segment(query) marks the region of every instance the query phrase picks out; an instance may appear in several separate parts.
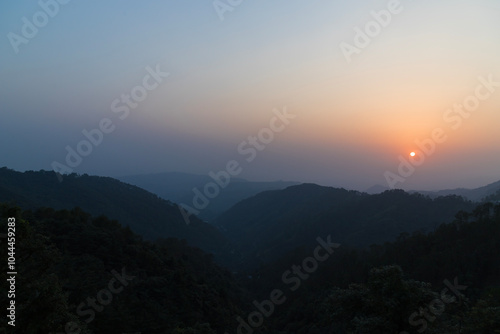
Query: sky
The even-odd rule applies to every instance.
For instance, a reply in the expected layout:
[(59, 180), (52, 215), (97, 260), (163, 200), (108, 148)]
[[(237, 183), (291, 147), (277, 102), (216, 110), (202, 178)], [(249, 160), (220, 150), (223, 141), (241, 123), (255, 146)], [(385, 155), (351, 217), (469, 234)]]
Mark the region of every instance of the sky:
[(376, 184), (397, 188), (427, 190), (480, 186), (500, 180), (499, 126), (500, 122), (500, 2), (496, 0), (306, 1), (290, 0), (262, 1), (234, 0), (109, 1), (44, 0), (1, 3), (0, 10), (0, 165), (17, 170), (51, 170), (109, 176), (178, 171), (200, 174), (224, 170), (233, 159), (242, 167), (238, 177), (259, 181), (288, 180), (364, 190)]

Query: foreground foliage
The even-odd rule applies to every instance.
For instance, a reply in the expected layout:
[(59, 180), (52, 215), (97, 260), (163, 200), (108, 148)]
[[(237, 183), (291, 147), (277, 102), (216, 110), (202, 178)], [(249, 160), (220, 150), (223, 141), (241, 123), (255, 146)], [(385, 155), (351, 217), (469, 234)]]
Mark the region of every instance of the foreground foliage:
[[(52, 209), (42, 209), (32, 212), (3, 205), (0, 210), (3, 231), (8, 217), (16, 217), (17, 261), (18, 270), (16, 302), (17, 306), (17, 317), (16, 332), (25, 334), (36, 333), (67, 333), (66, 326), (71, 323), (83, 333), (190, 333), (197, 328), (203, 328), (203, 333), (215, 333), (233, 325), (233, 314), (240, 313), (238, 304), (243, 300), (242, 291), (232, 278), (229, 272), (215, 265), (211, 256), (177, 239), (166, 239), (153, 243), (147, 242), (117, 222), (102, 216), (95, 218), (79, 209), (56, 211)], [(2, 260), (0, 269), (6, 273), (6, 247), (2, 247), (0, 252)], [(0, 305), (7, 305), (6, 292), (0, 295)], [(6, 318), (2, 317), (2, 327), (7, 328)], [(88, 298), (94, 299), (95, 307)], [(5, 281), (1, 285), (6, 288)]]

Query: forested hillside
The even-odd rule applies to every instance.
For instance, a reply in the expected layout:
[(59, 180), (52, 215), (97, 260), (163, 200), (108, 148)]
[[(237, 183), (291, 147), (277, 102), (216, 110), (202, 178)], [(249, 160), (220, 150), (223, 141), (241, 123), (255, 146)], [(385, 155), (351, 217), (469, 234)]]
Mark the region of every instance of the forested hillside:
[[(289, 293), (287, 302), (282, 306), (276, 316), (270, 318), (267, 326), (272, 329), (264, 333), (376, 333), (434, 333), (491, 334), (500, 332), (500, 233), (500, 206), (486, 203), (469, 212), (459, 212), (451, 223), (441, 225), (435, 232), (406, 234), (401, 235), (396, 242), (373, 246), (368, 250), (359, 250), (344, 246), (339, 248), (313, 272), (302, 270), (302, 275), (308, 274), (297, 290)], [(270, 289), (282, 289), (287, 292), (292, 284), (284, 285), (283, 274), (295, 266), (303, 266), (305, 259), (310, 257), (314, 248), (302, 247), (289, 253), (283, 258), (252, 273), (252, 278), (247, 283), (262, 298), (269, 294)]]
[[(93, 217), (79, 209), (57, 211), (47, 208), (28, 212), (6, 205), (0, 205), (1, 230), (6, 230), (7, 217), (16, 217), (16, 248), (18, 272), (16, 286), (17, 320), (16, 333), (30, 334), (75, 332), (82, 333), (173, 333), (177, 334), (250, 333), (284, 334), (289, 333), (399, 333), (467, 334), (497, 333), (500, 328), (500, 206), (486, 203), (469, 212), (459, 211), (452, 223), (441, 225), (435, 232), (402, 234), (396, 242), (373, 246), (365, 251), (338, 244), (329, 252), (330, 238), (322, 235), (314, 247), (298, 247), (278, 260), (253, 272), (239, 273), (236, 278), (230, 273), (214, 264), (211, 256), (176, 239), (164, 239), (154, 243), (146, 241), (118, 223), (103, 216)], [(7, 261), (1, 261), (0, 270), (7, 272)], [(6, 260), (6, 247), (1, 247), (0, 256)], [(7, 333), (4, 317), (0, 333)], [(0, 302), (7, 303), (6, 294), (1, 294)], [(7, 282), (3, 281), (2, 290), (7, 291)]]
[(457, 196), (441, 197), (434, 199), (418, 194), (410, 194), (400, 190), (391, 190), (375, 195), (310, 184), (304, 184), (281, 190), (264, 192), (239, 203), (223, 214), (214, 222), (238, 248), (242, 265), (246, 267), (259, 265), (274, 260), (295, 247), (312, 245), (318, 236), (332, 235), (336, 242), (351, 246), (362, 247), (394, 240), (402, 233), (411, 233), (415, 231), (427, 232), (432, 231), (442, 223), (451, 221), (458, 210), (472, 210), (476, 205)]
[[(52, 172), (15, 172), (1, 168), (0, 199), (10, 203), (0, 205), (0, 229), (6, 231), (7, 217), (16, 217), (16, 255), (18, 270), (16, 286), (17, 320), (16, 333), (29, 334), (52, 333), (112, 334), (131, 333), (217, 334), (242, 333), (286, 334), (291, 333), (381, 333), (434, 333), (446, 334), (499, 333), (500, 321), (500, 204), (486, 203), (476, 206), (458, 196), (431, 198), (398, 190), (387, 191), (377, 195), (307, 184), (261, 193), (237, 204), (217, 220), (227, 237), (213, 227), (191, 216), (191, 224), (186, 224), (176, 206), (141, 189), (109, 178), (69, 175), (60, 184)], [(216, 256), (229, 266), (225, 269), (214, 263), (214, 255), (190, 246), (183, 236), (217, 251)], [(1, 270), (7, 272), (7, 247), (1, 247)], [(106, 212), (126, 219), (126, 223), (101, 215)], [(0, 297), (1, 304), (9, 302), (5, 292)], [(2, 283), (2, 290), (7, 291), (7, 280)], [(143, 231), (145, 238), (133, 230)]]
[[(0, 205), (1, 231), (7, 231), (7, 217), (16, 217), (16, 254), (18, 270), (16, 286), (17, 322), (16, 333), (77, 333), (115, 334), (122, 333), (219, 333), (235, 324), (233, 315), (241, 313), (240, 307), (246, 299), (241, 289), (228, 271), (214, 264), (211, 256), (176, 239), (164, 239), (155, 243), (147, 242), (127, 228), (123, 228), (118, 222), (102, 216), (94, 218), (80, 209), (58, 211), (46, 208), (33, 212)], [(2, 260), (0, 266), (3, 273), (7, 272), (6, 247), (4, 242), (0, 250)], [(7, 319), (4, 315), (1, 320), (0, 333), (13, 333), (5, 331)], [(7, 294), (2, 292), (0, 299), (1, 305), (8, 305)], [(2, 279), (2, 291), (7, 291), (7, 281)]]
[(189, 221), (185, 220), (177, 205), (135, 186), (124, 183), (112, 178), (73, 174), (64, 176), (61, 183), (54, 172), (40, 171), (17, 172), (6, 168), (0, 168), (0, 202), (4, 202), (19, 206), (24, 209), (36, 209), (40, 207), (48, 207), (56, 209), (71, 209), (79, 207), (95, 216), (104, 215), (117, 220), (124, 226), (129, 226), (135, 232), (150, 240), (171, 237), (186, 239), (190, 245), (200, 247), (206, 251), (218, 254), (224, 251), (228, 243), (219, 231), (211, 225), (204, 223), (194, 216), (189, 216)]

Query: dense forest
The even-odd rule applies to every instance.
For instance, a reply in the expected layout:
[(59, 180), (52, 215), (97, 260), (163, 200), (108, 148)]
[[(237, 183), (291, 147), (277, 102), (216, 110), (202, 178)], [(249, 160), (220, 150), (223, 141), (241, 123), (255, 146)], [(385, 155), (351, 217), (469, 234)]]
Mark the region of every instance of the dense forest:
[[(282, 280), (283, 273), (312, 254), (312, 249), (296, 249), (278, 262), (261, 268), (250, 275), (232, 274), (214, 263), (211, 256), (177, 239), (165, 239), (152, 243), (144, 240), (130, 230), (103, 216), (93, 218), (79, 208), (58, 211), (46, 208), (33, 211), (23, 211), (18, 208), (1, 205), (2, 230), (6, 228), (6, 217), (16, 217), (17, 226), (19, 274), (18, 285), (18, 333), (65, 333), (68, 323), (86, 333), (236, 333), (243, 319), (248, 326), (247, 315), (255, 313), (256, 305), (270, 298), (269, 291), (283, 290), (282, 305), (276, 305), (260, 327), (251, 329), (256, 333), (416, 333), (496, 333), (500, 328), (500, 206), (489, 203), (479, 206), (471, 212), (459, 212), (453, 222), (440, 226), (436, 231), (426, 234), (401, 235), (398, 241), (361, 250), (341, 246), (294, 290)], [(109, 284), (116, 277), (121, 278), (123, 286)], [(1, 248), (2, 259), (6, 257), (6, 247)], [(101, 291), (114, 288), (116, 294)], [(7, 271), (3, 260), (2, 271)]]
[[(197, 220), (194, 226), (181, 227), (177, 216), (169, 216), (175, 205), (143, 190), (109, 178), (71, 175), (44, 197), (41, 189), (29, 192), (30, 182), (37, 182), (38, 189), (50, 188), (47, 177), (55, 177), (51, 172), (35, 172), (19, 173), (1, 169), (9, 178), (1, 178), (0, 195), (5, 203), (0, 204), (0, 231), (7, 231), (8, 217), (16, 218), (16, 257), (17, 265), (16, 298), (17, 312), (15, 332), (24, 334), (59, 333), (105, 334), (138, 333), (212, 334), (217, 333), (315, 334), (332, 333), (359, 334), (406, 333), (500, 333), (500, 205), (495, 200), (473, 203), (457, 196), (431, 197), (394, 190), (375, 195), (308, 184), (262, 193), (240, 202), (216, 220), (220, 229)], [(143, 217), (133, 225), (99, 213), (98, 201), (107, 201), (107, 212), (117, 216), (121, 210), (135, 217), (144, 211)], [(7, 272), (7, 242), (0, 237), (1, 271)], [(8, 281), (4, 280), (1, 287), (0, 303), (7, 305)], [(156, 236), (138, 233), (159, 226), (157, 219), (165, 226)], [(0, 333), (12, 333), (4, 316), (1, 321)], [(218, 254), (201, 247), (218, 242)], [(111, 192), (106, 186), (121, 193), (106, 199)], [(181, 233), (198, 235), (187, 241)], [(93, 188), (101, 191), (92, 198)], [(125, 198), (128, 190), (133, 200)]]
[(451, 221), (456, 213), (461, 210), (468, 211), (474, 208), (475, 204), (458, 196), (452, 195), (432, 198), (416, 193), (410, 194), (401, 190), (389, 190), (380, 194), (370, 195), (356, 191), (309, 184), (303, 184), (280, 190), (263, 192), (255, 196), (240, 202), (218, 217), (213, 223), (220, 226), (227, 238), (233, 242), (241, 260), (234, 265), (246, 269), (278, 259), (287, 252), (299, 246), (313, 246), (318, 236), (332, 235), (339, 244), (360, 247), (367, 247), (373, 244), (396, 240), (401, 233), (411, 233), (418, 230), (424, 233), (432, 231), (440, 224)]
[[(270, 319), (270, 328), (282, 328), (268, 333), (421, 333), (500, 333), (500, 216), (500, 205), (486, 203), (476, 207), (472, 212), (459, 211), (451, 223), (441, 225), (435, 231), (425, 234), (419, 232), (401, 235), (396, 242), (374, 245), (364, 251), (342, 246), (324, 263), (320, 264), (316, 272), (310, 274), (304, 284), (291, 295), (291, 300), (284, 306), (281, 314)], [(311, 255), (313, 249), (297, 249), (286, 257), (256, 271), (248, 284), (263, 297), (272, 288), (283, 286), (282, 273)], [(442, 293), (446, 287), (449, 297)]]
[[(17, 208), (1, 205), (0, 210), (2, 230), (6, 230), (7, 217), (16, 217), (17, 260), (18, 264), (17, 287), (17, 333), (68, 333), (67, 328), (81, 329), (81, 333), (216, 333), (232, 326), (235, 321), (232, 315), (240, 313), (240, 306), (245, 300), (245, 294), (227, 271), (215, 265), (211, 256), (177, 239), (161, 239), (154, 243), (145, 241), (128, 228), (121, 227), (118, 222), (102, 216), (94, 218), (80, 209), (55, 211), (47, 208), (34, 211), (23, 211)], [(3, 333), (7, 333), (7, 318), (2, 316)], [(7, 293), (2, 293), (0, 297), (2, 305), (7, 304)], [(1, 261), (1, 271), (7, 272), (7, 261)], [(1, 247), (2, 259), (6, 259), (7, 247)], [(7, 291), (7, 282), (2, 280), (2, 291)]]

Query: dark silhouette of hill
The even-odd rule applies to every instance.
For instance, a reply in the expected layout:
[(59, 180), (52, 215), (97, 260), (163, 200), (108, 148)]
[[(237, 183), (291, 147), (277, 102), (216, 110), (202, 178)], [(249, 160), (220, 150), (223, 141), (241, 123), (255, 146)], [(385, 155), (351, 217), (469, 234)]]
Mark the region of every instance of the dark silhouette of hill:
[(220, 216), (214, 222), (238, 248), (241, 258), (241, 264), (245, 266), (253, 266), (276, 259), (287, 251), (300, 246), (308, 246), (315, 242), (317, 237), (331, 236), (333, 242), (359, 247), (395, 240), (401, 233), (419, 231), (426, 232), (431, 231), (444, 222), (451, 221), (458, 210), (471, 210), (475, 205), (457, 196), (447, 196), (434, 199), (418, 194), (410, 194), (400, 190), (391, 190), (375, 195), (310, 184), (304, 184), (290, 187), (284, 190), (268, 191), (242, 201)]
[[(146, 241), (116, 221), (103, 216), (94, 217), (78, 208), (58, 211), (50, 208), (26, 211), (0, 203), (0, 231), (7, 231), (7, 217), (16, 217), (16, 256), (18, 274), (16, 284), (17, 321), (15, 332), (26, 334), (78, 332), (82, 334), (99, 333), (171, 333), (176, 334), (199, 333), (209, 334), (242, 332), (242, 320), (254, 325), (261, 313), (266, 314), (253, 333), (382, 333), (421, 332), (451, 334), (459, 331), (464, 334), (495, 333), (500, 329), (500, 260), (499, 256), (500, 205), (485, 203), (467, 211), (457, 211), (453, 218), (428, 233), (401, 233), (395, 241), (358, 250), (344, 243), (325, 259), (326, 249), (316, 254), (318, 236), (324, 239), (331, 233), (333, 242), (339, 240), (332, 231), (336, 226), (316, 224), (324, 221), (322, 217), (342, 217), (338, 211), (361, 221), (363, 217), (375, 224), (386, 221), (397, 222), (403, 212), (409, 212), (412, 218), (400, 224), (411, 226), (420, 219), (445, 215), (455, 206), (471, 205), (458, 196), (434, 199), (397, 190), (375, 195), (313, 185), (302, 185), (279, 191), (264, 192), (235, 206), (254, 201), (255, 211), (269, 200), (268, 214), (276, 220), (282, 211), (299, 226), (305, 223), (310, 231), (326, 233), (294, 238), (295, 247), (287, 251), (288, 244), (278, 237), (275, 242), (284, 247), (272, 249), (279, 258), (260, 267), (250, 275), (243, 273), (236, 277), (213, 263), (212, 256), (177, 239), (160, 239), (154, 242)], [(271, 291), (280, 291), (284, 301), (270, 307)], [(7, 259), (7, 240), (1, 239), (0, 258)], [(251, 236), (258, 246), (265, 233)], [(9, 302), (5, 293), (0, 296), (0, 303), (6, 306)], [(1, 261), (0, 270), (8, 272), (7, 261)], [(7, 317), (0, 324), (0, 332), (5, 332)], [(9, 289), (5, 279), (0, 286), (3, 292)], [(272, 258), (269, 253), (262, 253), (261, 261)], [(245, 226), (249, 232), (254, 222), (250, 221)], [(319, 259), (311, 268), (312, 256)], [(250, 220), (262, 215), (258, 211)]]
[[(135, 185), (154, 193), (163, 198), (181, 204), (181, 203), (193, 207), (193, 188), (197, 188), (202, 192), (205, 185), (214, 181), (209, 175), (200, 175), (176, 172), (169, 173), (149, 174), (118, 177), (121, 181)], [(218, 196), (210, 200), (210, 204), (197, 215), (201, 218), (210, 221), (218, 215), (227, 210), (235, 204), (242, 200), (268, 190), (277, 190), (299, 184), (296, 182), (278, 181), (272, 182), (253, 182), (238, 178), (233, 177), (230, 181), (229, 185), (222, 190)]]
[(187, 240), (190, 245), (196, 246), (213, 253), (220, 254), (227, 241), (217, 229), (193, 216), (190, 217), (190, 224), (186, 223), (177, 205), (138, 187), (124, 183), (112, 178), (73, 174), (64, 176), (63, 182), (59, 182), (54, 172), (44, 171), (28, 171), (23, 173), (4, 168), (0, 168), (0, 202), (12, 203), (24, 209), (34, 209), (42, 207), (50, 207), (56, 209), (71, 209), (77, 206), (95, 216), (104, 215), (117, 220), (125, 226), (129, 226), (135, 232), (150, 240), (161, 238), (173, 237)]
[[(79, 209), (57, 211), (48, 207), (31, 212), (0, 204), (0, 227), (7, 232), (7, 218), (14, 217), (16, 226), (16, 255), (18, 273), (16, 283), (17, 323), (13, 331), (6, 331), (8, 318), (4, 316), (0, 323), (0, 332), (31, 334), (46, 333), (152, 333), (198, 333), (215, 334), (236, 326), (235, 314), (241, 314), (240, 305), (251, 303), (244, 298), (243, 291), (228, 271), (215, 265), (211, 256), (198, 249), (187, 246), (185, 242), (173, 238), (159, 240), (154, 243), (143, 241), (141, 237), (104, 216), (93, 218), (87, 213)], [(7, 292), (7, 281), (3, 278), (1, 286), (3, 292), (0, 298), (1, 305), (8, 305)], [(7, 245), (3, 242), (0, 253), (2, 260), (7, 258)], [(0, 264), (3, 273), (9, 271), (6, 260)]]
[[(500, 330), (500, 244), (498, 240), (500, 233), (500, 204), (485, 203), (478, 206), (470, 212), (459, 211), (454, 219), (439, 226), (434, 232), (426, 233), (403, 234), (395, 241), (361, 250), (341, 245), (326, 261), (319, 264), (317, 270), (309, 273), (300, 286), (293, 294), (288, 294), (289, 300), (282, 308), (279, 315), (271, 320), (269, 327), (282, 329), (290, 333), (413, 333), (422, 332), (451, 334), (459, 332), (464, 334), (495, 333)], [(303, 264), (306, 258), (311, 257), (315, 246), (297, 248), (278, 260), (261, 267), (251, 274), (255, 278), (248, 281), (253, 290), (265, 295), (271, 289), (287, 289), (282, 279), (283, 273), (295, 266)], [(439, 312), (431, 309), (437, 304), (441, 305)]]

